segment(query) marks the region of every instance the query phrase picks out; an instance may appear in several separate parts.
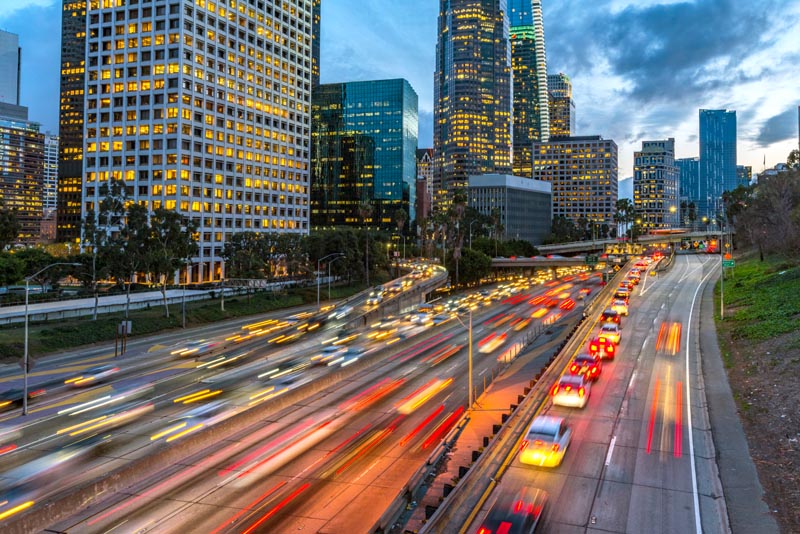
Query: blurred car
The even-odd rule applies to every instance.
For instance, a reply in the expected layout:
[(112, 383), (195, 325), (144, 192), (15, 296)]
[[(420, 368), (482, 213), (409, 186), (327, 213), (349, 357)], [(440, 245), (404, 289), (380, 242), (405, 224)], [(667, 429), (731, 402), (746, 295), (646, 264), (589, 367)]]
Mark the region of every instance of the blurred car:
[(591, 389), (591, 384), (582, 375), (570, 375), (564, 374), (558, 381), (551, 390), (552, 403), (559, 406), (583, 408), (588, 401)]
[(367, 306), (376, 306), (380, 304), (383, 300), (383, 293), (370, 293), (366, 301)]
[(590, 380), (596, 380), (599, 378), (602, 369), (600, 357), (587, 354), (576, 355), (569, 367), (570, 374), (575, 375), (581, 375)]
[(395, 282), (391, 284), (390, 284), (387, 290), (391, 293), (397, 293), (401, 292), (404, 288), (402, 283), (400, 282)]
[(438, 325), (448, 321), (452, 319), (453, 317), (454, 316), (449, 313), (442, 313), (435, 315), (432, 320), (434, 325)]
[(589, 342), (588, 349), (588, 353), (592, 356), (598, 356), (602, 359), (614, 359), (616, 351), (615, 344), (610, 340), (601, 336), (593, 339)]
[(548, 494), (541, 489), (523, 487), (519, 490), (505, 491), (500, 494), (490, 508), (484, 520), (478, 530), (476, 534), (529, 534), (534, 533), (539, 525), (548, 500)]
[[(15, 389), (11, 390), (7, 390), (0, 393), (0, 410), (10, 409), (14, 407), (22, 406), (23, 402), (23, 391), (19, 389)], [(46, 394), (46, 389), (42, 387), (36, 387), (28, 389), (28, 400), (29, 402)]]
[(589, 295), (591, 294), (592, 289), (588, 287), (583, 287), (585, 288), (580, 289), (577, 296), (578, 299), (581, 300), (585, 298)]
[(627, 304), (629, 301), (630, 295), (630, 291), (626, 290), (628, 289), (618, 288), (615, 292), (613, 296), (614, 299), (622, 300), (626, 302)]
[(531, 424), (523, 440), (519, 457), (520, 462), (526, 464), (551, 467), (557, 467), (562, 461), (565, 453), (570, 443), (572, 432), (563, 418), (550, 416), (537, 416)]
[(607, 339), (618, 345), (619, 345), (621, 338), (621, 333), (618, 324), (614, 323), (605, 323), (601, 326), (599, 336)]
[(347, 346), (341, 345), (330, 345), (323, 348), (321, 352), (312, 356), (310, 359), (316, 365), (327, 365), (329, 361), (331, 361), (337, 358), (347, 352)]
[(329, 316), (329, 318), (334, 319), (341, 319), (345, 317), (350, 314), (353, 310), (352, 306), (346, 305), (339, 308), (335, 308), (333, 312)]
[(109, 364), (91, 368), (84, 371), (81, 375), (65, 380), (65, 384), (75, 387), (84, 387), (98, 383), (114, 375), (120, 371), (119, 367)]
[(601, 323), (609, 323), (621, 324), (621, 316), (617, 311), (612, 308), (608, 308), (603, 311), (600, 320)]
[(628, 304), (623, 300), (619, 299), (614, 299), (612, 303), (611, 308), (615, 311), (620, 315), (628, 316), (629, 312), (628, 308)]
[(628, 278), (625, 278), (619, 285), (619, 289), (624, 289), (628, 291), (632, 291), (634, 285), (632, 281)]

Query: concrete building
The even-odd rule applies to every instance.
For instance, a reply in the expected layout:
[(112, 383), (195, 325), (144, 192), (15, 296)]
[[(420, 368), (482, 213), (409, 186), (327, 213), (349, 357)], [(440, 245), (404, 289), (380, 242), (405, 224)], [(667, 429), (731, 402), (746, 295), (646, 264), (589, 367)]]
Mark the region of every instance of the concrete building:
[(20, 106), (21, 50), (18, 35), (0, 30), (0, 103), (10, 104), (16, 106)]
[(675, 228), (680, 227), (679, 170), (675, 163), (675, 145), (673, 137), (666, 140), (643, 141), (641, 150), (634, 152), (633, 200), (643, 231)]
[(575, 103), (572, 97), (572, 87), (570, 78), (566, 75), (562, 73), (548, 75), (550, 135), (559, 137), (575, 135), (576, 131), (576, 110)]
[(552, 211), (552, 183), (511, 175), (487, 174), (469, 177), (468, 205), (486, 216), (492, 216), (495, 209), (499, 211), (500, 223), (504, 230), (503, 239), (523, 239), (534, 245), (539, 245), (548, 237), (551, 231)]
[(20, 224), (20, 230), (16, 242), (31, 244), (39, 242), (42, 217), (42, 199), (44, 168), (44, 150), (45, 136), (40, 132), (38, 123), (0, 117), (0, 199), (6, 209), (12, 210)]
[[(345, 225), (359, 227), (370, 226), (391, 229), (396, 227), (394, 214), (399, 209), (405, 209), (409, 220), (414, 220), (417, 173), (418, 97), (408, 81), (401, 79), (386, 80), (322, 84), (314, 92), (312, 107), (312, 156), (311, 223), (313, 227), (329, 227)], [(359, 206), (366, 200), (372, 205), (373, 214), (365, 221), (359, 213)]]
[(509, 41), (509, 23), (506, 0), (440, 0), (434, 81), (434, 210), (447, 209), (454, 193), (467, 189), (469, 176), (490, 173), (507, 173), (511, 171), (511, 63)]
[(532, 176), (532, 141), (548, 141), (550, 133), (547, 65), (542, 12), (540, 0), (510, 0), (510, 37), (513, 91), (513, 158), (512, 167), (514, 175), (528, 177)]
[[(434, 197), (433, 183), (434, 185), (434, 169), (433, 148), (416, 149), (418, 190), (417, 191), (417, 219), (428, 218), (432, 207), (432, 200)], [(420, 181), (424, 181), (424, 196), (420, 197)], [(424, 204), (428, 208), (424, 210), (420, 207)]]
[(736, 168), (737, 164), (737, 129), (736, 112), (727, 110), (714, 110), (700, 109), (699, 114), (699, 144), (700, 148), (699, 163), (699, 194), (696, 201), (700, 218), (705, 216), (714, 221), (721, 208), (721, 196), (723, 192), (735, 189), (737, 182)]
[(583, 219), (593, 224), (612, 226), (618, 197), (618, 149), (615, 141), (597, 136), (553, 137), (547, 142), (534, 143), (533, 179), (552, 183), (552, 217), (562, 216), (576, 223)]
[[(238, 2), (224, 13), (212, 2), (170, 2), (89, 3), (85, 10), (85, 109), (83, 115), (82, 215), (99, 204), (101, 186), (111, 180), (124, 180), (134, 201), (153, 209), (161, 207), (178, 211), (198, 224), (199, 246), (191, 281), (219, 280), (224, 274), (221, 253), (228, 235), (244, 231), (304, 233), (308, 231), (309, 160), (312, 53), (312, 11), (310, 2), (256, 3)], [(80, 70), (80, 58), (75, 58), (75, 69)], [(62, 143), (68, 141), (62, 128)]]
[(56, 238), (57, 192), (58, 174), (59, 137), (47, 131), (44, 136), (43, 188), (42, 195), (42, 214), (41, 235), (42, 241), (53, 242)]

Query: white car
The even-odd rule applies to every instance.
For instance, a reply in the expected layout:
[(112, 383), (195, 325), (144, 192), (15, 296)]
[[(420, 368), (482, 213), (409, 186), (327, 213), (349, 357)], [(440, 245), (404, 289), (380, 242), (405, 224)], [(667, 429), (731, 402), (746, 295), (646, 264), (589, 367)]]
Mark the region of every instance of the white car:
[(523, 441), (519, 457), (520, 463), (539, 466), (554, 467), (559, 466), (571, 441), (572, 431), (563, 418), (550, 416), (537, 416), (532, 423)]
[(590, 395), (591, 387), (591, 383), (585, 380), (582, 375), (572, 375), (568, 374), (561, 377), (551, 390), (552, 404), (560, 406), (582, 408), (587, 404)]
[(601, 327), (598, 336), (600, 337), (604, 337), (609, 340), (618, 345), (621, 340), (621, 332), (618, 324), (614, 323), (604, 323)]

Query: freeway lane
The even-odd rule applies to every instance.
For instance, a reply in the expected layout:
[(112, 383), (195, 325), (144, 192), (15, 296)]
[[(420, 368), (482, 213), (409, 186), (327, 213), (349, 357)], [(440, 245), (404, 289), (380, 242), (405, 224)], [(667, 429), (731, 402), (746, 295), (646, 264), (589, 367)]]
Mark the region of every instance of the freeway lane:
[(605, 362), (602, 375), (592, 390), (588, 405), (583, 409), (544, 406), (544, 413), (565, 417), (573, 432), (573, 439), (561, 465), (551, 469), (522, 465), (516, 457), (468, 532), (476, 532), (488, 508), (505, 487), (516, 487), (520, 484), (545, 489), (550, 495), (549, 509), (545, 513), (543, 531), (560, 533), (595, 532), (658, 533), (727, 532), (727, 518), (716, 466), (697, 359), (698, 290), (709, 278), (718, 262), (704, 256), (678, 256), (670, 271), (637, 286), (631, 299), (630, 315), (624, 322), (622, 342), (614, 362)]

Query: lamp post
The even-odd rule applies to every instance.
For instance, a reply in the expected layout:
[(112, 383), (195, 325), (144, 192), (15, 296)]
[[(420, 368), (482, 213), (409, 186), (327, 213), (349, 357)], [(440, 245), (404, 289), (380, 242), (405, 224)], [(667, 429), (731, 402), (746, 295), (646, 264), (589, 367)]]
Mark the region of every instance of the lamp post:
[(27, 415), (28, 411), (28, 394), (29, 350), (29, 282), (38, 275), (52, 267), (65, 265), (70, 266), (81, 266), (82, 264), (78, 263), (58, 262), (49, 265), (41, 269), (35, 273), (25, 278), (25, 309), (24, 332), (23, 378), (24, 376), (23, 397), (23, 408), (22, 415)]
[(332, 299), (331, 298), (331, 266), (334, 262), (338, 260), (347, 257), (343, 254), (340, 256), (338, 256), (334, 258), (329, 262), (328, 263), (328, 300)]
[(319, 277), (320, 263), (329, 258), (336, 256), (344, 256), (344, 254), (339, 252), (335, 252), (318, 259), (317, 262), (316, 276), (317, 282), (317, 309), (321, 308), (320, 307), (320, 275)]

